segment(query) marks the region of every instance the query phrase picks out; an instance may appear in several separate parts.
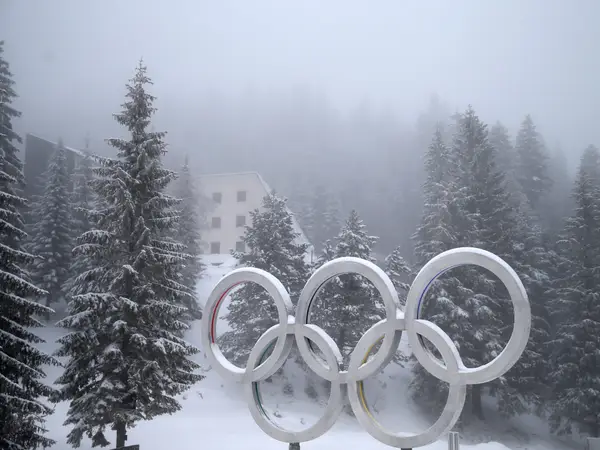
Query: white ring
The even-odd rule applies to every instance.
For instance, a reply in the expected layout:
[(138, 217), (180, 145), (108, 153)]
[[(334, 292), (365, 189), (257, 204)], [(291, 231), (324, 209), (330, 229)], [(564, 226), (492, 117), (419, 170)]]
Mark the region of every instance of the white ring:
[[(202, 330), (201, 341), (209, 362), (220, 375), (238, 382), (245, 381), (257, 381), (266, 378), (278, 370), (278, 361), (287, 350), (287, 339), (289, 324), (294, 322), (292, 302), (286, 289), (277, 278), (265, 271), (254, 268), (241, 268), (233, 271), (222, 278), (212, 291), (206, 303), (202, 320)], [(247, 369), (238, 367), (226, 359), (216, 343), (215, 326), (219, 308), (227, 294), (236, 286), (245, 282), (253, 282), (264, 288), (273, 299), (278, 313), (279, 324), (275, 326), (277, 331), (278, 339), (272, 353), (263, 364), (247, 373)]]
[[(292, 304), (286, 289), (275, 277), (259, 269), (238, 269), (225, 276), (215, 287), (206, 304), (202, 322), (202, 341), (208, 360), (220, 374), (245, 383), (250, 411), (258, 425), (273, 438), (285, 442), (302, 442), (314, 439), (323, 434), (333, 425), (343, 408), (342, 385), (347, 382), (350, 402), (360, 424), (378, 440), (394, 447), (413, 448), (431, 443), (452, 427), (460, 415), (465, 399), (466, 385), (484, 383), (502, 375), (514, 365), (525, 349), (531, 327), (531, 314), (528, 299), (522, 283), (511, 267), (494, 254), (475, 248), (458, 248), (438, 255), (425, 265), (414, 280), (407, 297), (405, 314), (401, 311), (396, 291), (388, 276), (371, 262), (356, 258), (339, 258), (325, 264), (314, 273), (302, 291), (297, 307), (298, 321), (294, 318)], [(433, 323), (419, 318), (420, 304), (434, 280), (444, 272), (454, 267), (473, 264), (487, 269), (499, 277), (507, 288), (514, 306), (514, 329), (506, 348), (491, 362), (477, 368), (465, 368), (455, 345), (447, 334)], [(392, 360), (398, 347), (402, 330), (406, 330), (410, 344), (417, 359), (429, 373), (450, 385), (447, 403), (439, 419), (424, 433), (413, 435), (386, 431), (370, 416), (367, 405), (363, 408), (358, 395), (358, 383), (379, 371)], [(332, 338), (318, 326), (308, 323), (312, 301), (323, 284), (333, 277), (348, 273), (362, 275), (373, 283), (382, 296), (387, 317), (373, 326), (362, 336), (351, 354), (348, 370), (342, 372), (342, 355)], [(294, 338), (307, 365), (318, 375), (332, 383), (330, 397), (324, 414), (314, 425), (303, 431), (295, 432), (283, 429), (272, 422), (260, 406), (257, 382), (270, 376), (282, 367), (291, 350)], [(254, 282), (265, 288), (273, 298), (278, 312), (279, 322), (264, 333), (252, 349), (245, 369), (237, 367), (225, 359), (217, 345), (214, 330), (219, 307), (228, 292), (235, 286), (244, 282)], [(431, 341), (441, 354), (443, 361), (438, 360), (422, 343), (423, 337)], [(373, 344), (383, 337), (382, 344), (372, 359), (362, 362)], [(325, 355), (325, 364), (318, 358), (308, 343), (314, 342)], [(262, 362), (263, 353), (275, 342), (274, 351)]]
[[(385, 444), (399, 448), (415, 448), (433, 443), (443, 434), (450, 430), (458, 419), (462, 411), (466, 396), (466, 384), (450, 384), (446, 404), (439, 418), (430, 428), (419, 434), (412, 434), (404, 432), (391, 432), (384, 429), (365, 409), (359, 397), (359, 382), (350, 382), (348, 386), (348, 395), (352, 409), (357, 419), (364, 429), (376, 439)], [(454, 345), (449, 345), (435, 324), (428, 322), (420, 322), (415, 326), (415, 331), (432, 342), (441, 354), (450, 372), (458, 372), (461, 361), (460, 357)], [(381, 321), (370, 328), (361, 338), (351, 356), (349, 370), (356, 370), (373, 345), (381, 338), (382, 334), (388, 331), (386, 321)], [(396, 321), (399, 331), (405, 328), (405, 322), (402, 318)]]
[[(476, 248), (457, 248), (443, 253), (430, 260), (420, 271), (412, 284), (406, 300), (405, 313), (406, 325), (409, 342), (416, 358), (427, 371), (440, 380), (450, 383), (459, 382), (463, 384), (480, 384), (488, 382), (506, 373), (517, 361), (526, 347), (529, 337), (531, 322), (531, 313), (527, 294), (521, 280), (511, 267), (499, 257), (489, 252)], [(457, 374), (452, 373), (433, 355), (427, 350), (415, 329), (419, 322), (427, 322), (418, 318), (420, 305), (433, 281), (447, 270), (462, 265), (474, 265), (487, 269), (498, 277), (506, 287), (512, 301), (514, 312), (514, 327), (508, 343), (501, 353), (489, 363), (476, 368), (468, 368), (461, 362)], [(440, 330), (450, 344), (455, 345), (446, 334)]]
[[(308, 323), (312, 303), (319, 290), (327, 281), (336, 276), (349, 273), (362, 275), (374, 285), (382, 297), (387, 317), (392, 319), (396, 317), (396, 312), (400, 307), (397, 293), (389, 277), (376, 265), (368, 261), (352, 257), (342, 257), (326, 263), (316, 270), (307, 282), (300, 295), (297, 306), (296, 323), (301, 327)], [(357, 381), (368, 377), (379, 371), (390, 354), (394, 354), (399, 342), (394, 333), (390, 332), (385, 334), (382, 344), (375, 357), (359, 368), (349, 379), (348, 371), (342, 371), (335, 377), (343, 382), (350, 381)], [(315, 354), (306, 340), (298, 335), (300, 328), (296, 326), (296, 342), (299, 351), (306, 364), (319, 376), (333, 383), (332, 372), (327, 369)]]
[[(338, 380), (333, 380), (331, 384), (330, 393), (327, 405), (322, 415), (316, 423), (301, 431), (289, 431), (275, 424), (261, 407), (262, 403), (258, 395), (258, 382), (246, 383), (245, 388), (245, 393), (250, 411), (255, 421), (264, 432), (273, 438), (286, 443), (299, 442), (304, 442), (315, 439), (324, 434), (334, 425), (343, 409), (342, 383)], [(342, 360), (342, 355), (336, 349), (331, 347), (332, 339), (317, 327), (303, 327), (303, 336), (316, 344), (322, 351), (330, 368), (339, 368), (338, 364)], [(252, 370), (260, 360), (262, 354), (266, 351), (273, 340), (278, 339), (278, 333), (271, 327), (258, 341), (252, 351), (248, 361), (248, 369)]]

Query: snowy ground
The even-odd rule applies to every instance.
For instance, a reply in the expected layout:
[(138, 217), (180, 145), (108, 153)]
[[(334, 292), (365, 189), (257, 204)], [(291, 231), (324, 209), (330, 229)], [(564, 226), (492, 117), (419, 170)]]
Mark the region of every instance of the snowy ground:
[[(128, 444), (139, 444), (141, 450), (187, 450), (210, 449), (278, 450), (287, 449), (287, 445), (273, 440), (264, 434), (253, 421), (242, 397), (240, 387), (223, 381), (205, 362), (202, 351), (196, 359), (203, 365), (207, 378), (199, 383), (181, 398), (182, 410), (171, 416), (164, 416), (149, 422), (142, 423), (128, 432)], [(368, 398), (373, 400), (378, 418), (382, 424), (396, 430), (417, 432), (425, 430), (430, 424), (412, 405), (407, 394), (410, 371), (394, 366), (366, 384)], [(542, 422), (533, 417), (519, 418), (510, 423), (494, 418), (490, 411), (485, 425), (472, 436), (465, 437), (471, 444), (462, 443), (462, 447), (477, 450), (501, 450), (506, 448), (530, 450), (580, 448), (551, 438)], [(294, 385), (294, 397), (286, 397), (281, 392), (281, 386), (263, 384), (265, 405), (269, 412), (277, 412), (281, 424), (297, 430), (314, 421), (320, 409), (318, 404), (308, 400), (301, 385)], [(302, 449), (338, 450), (351, 448), (368, 449), (380, 449), (391, 448), (381, 444), (361, 429), (354, 419), (344, 413), (337, 424), (325, 435), (314, 441), (302, 444)], [(57, 441), (55, 449), (66, 450), (70, 447), (66, 442), (67, 428), (63, 427), (67, 405), (60, 403), (48, 421), (49, 436)], [(211, 261), (218, 265), (209, 264), (209, 276), (199, 286), (200, 299), (204, 300), (216, 282), (231, 269), (232, 263), (231, 259), (224, 261)], [(46, 328), (43, 333), (47, 341), (43, 348), (50, 353), (55, 347), (54, 342), (64, 331), (54, 328)], [(188, 339), (199, 347), (200, 325), (197, 321)], [(427, 447), (432, 450), (447, 449), (446, 441), (439, 441)], [(60, 369), (48, 368), (50, 383), (58, 377)], [(81, 448), (85, 450), (91, 449), (90, 441), (84, 441)], [(109, 433), (109, 440), (114, 439), (114, 434)]]

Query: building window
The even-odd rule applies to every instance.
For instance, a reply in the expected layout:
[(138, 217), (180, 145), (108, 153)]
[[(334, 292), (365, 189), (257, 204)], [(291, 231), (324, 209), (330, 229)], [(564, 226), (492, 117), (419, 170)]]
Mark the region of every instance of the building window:
[(236, 218), (236, 227), (244, 227), (246, 224), (246, 216), (244, 215), (237, 215)]
[(212, 194), (212, 198), (214, 202), (219, 204), (222, 203), (222, 193), (220, 192), (215, 192)]
[(221, 218), (219, 217), (212, 217), (212, 221), (211, 226), (212, 228), (217, 229), (221, 228)]
[(247, 195), (246, 191), (238, 191), (237, 194), (237, 201), (240, 202), (244, 202), (246, 201)]
[(210, 247), (211, 254), (220, 254), (220, 242), (211, 242)]
[(245, 252), (245, 242), (241, 241), (237, 241), (236, 244), (236, 251), (239, 252)]

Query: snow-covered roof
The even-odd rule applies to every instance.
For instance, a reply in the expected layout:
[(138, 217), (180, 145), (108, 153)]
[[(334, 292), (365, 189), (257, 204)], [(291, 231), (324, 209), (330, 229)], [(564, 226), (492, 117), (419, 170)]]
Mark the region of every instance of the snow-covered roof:
[[(264, 179), (258, 172), (254, 171), (247, 171), (243, 172), (219, 173), (207, 174), (203, 174), (199, 175), (200, 178), (213, 177), (228, 177), (249, 175), (256, 176), (266, 192), (270, 193), (273, 191)], [(294, 231), (300, 235), (298, 240), (302, 243), (307, 244), (311, 249), (313, 246), (312, 244), (308, 239), (299, 224), (294, 213), (288, 207), (288, 211), (291, 213), (293, 223)]]
[[(57, 144), (57, 142), (41, 137), (32, 133), (27, 133), (27, 135), (37, 139), (42, 140), (54, 146), (58, 145)], [(74, 153), (79, 156), (84, 156), (84, 153), (80, 150), (70, 147), (67, 146), (63, 144), (63, 146), (66, 150)]]

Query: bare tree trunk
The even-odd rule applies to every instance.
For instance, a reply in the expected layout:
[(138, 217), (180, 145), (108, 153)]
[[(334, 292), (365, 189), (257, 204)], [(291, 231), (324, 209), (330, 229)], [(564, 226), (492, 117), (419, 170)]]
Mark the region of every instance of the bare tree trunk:
[(117, 423), (115, 427), (117, 432), (116, 447), (117, 449), (125, 446), (125, 445), (127, 438), (125, 423)]
[(474, 385), (471, 389), (471, 400), (472, 412), (479, 420), (484, 420), (482, 404), (482, 389), (481, 385)]

